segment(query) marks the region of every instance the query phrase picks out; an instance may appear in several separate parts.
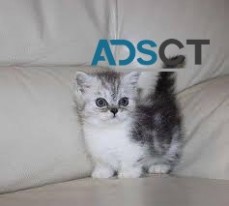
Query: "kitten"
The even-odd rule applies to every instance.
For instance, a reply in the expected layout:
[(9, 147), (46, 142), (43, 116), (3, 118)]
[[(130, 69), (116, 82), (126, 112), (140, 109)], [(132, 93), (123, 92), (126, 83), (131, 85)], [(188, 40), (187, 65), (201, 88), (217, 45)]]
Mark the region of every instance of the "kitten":
[(171, 72), (160, 72), (158, 78), (155, 88), (145, 97), (140, 97), (137, 86), (139, 75), (138, 71), (125, 74), (112, 71), (107, 71), (91, 74), (87, 74), (83, 72), (78, 72), (76, 76), (76, 84), (77, 110), (82, 123), (87, 148), (95, 165), (92, 175), (95, 178), (111, 178), (116, 172), (119, 178), (136, 178), (141, 176), (145, 170), (151, 173), (167, 173), (171, 171), (178, 161), (181, 153), (182, 143), (181, 118), (174, 94), (174, 74)]

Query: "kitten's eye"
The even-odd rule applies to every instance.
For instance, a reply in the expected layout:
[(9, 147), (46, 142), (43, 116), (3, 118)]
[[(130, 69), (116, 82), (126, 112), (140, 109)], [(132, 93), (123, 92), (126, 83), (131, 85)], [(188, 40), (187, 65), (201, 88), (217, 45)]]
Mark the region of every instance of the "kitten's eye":
[(124, 97), (119, 100), (119, 105), (123, 106), (127, 106), (129, 103), (129, 99), (126, 97)]
[(96, 100), (96, 104), (98, 107), (102, 107), (107, 106), (108, 103), (107, 102), (104, 98), (99, 98), (97, 99)]

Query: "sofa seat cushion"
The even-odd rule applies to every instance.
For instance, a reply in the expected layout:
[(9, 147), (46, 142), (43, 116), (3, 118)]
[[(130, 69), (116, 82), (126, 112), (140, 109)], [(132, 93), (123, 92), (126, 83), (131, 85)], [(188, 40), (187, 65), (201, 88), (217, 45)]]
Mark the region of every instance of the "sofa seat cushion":
[(126, 179), (118, 180), (114, 179), (104, 180), (99, 180), (85, 179), (62, 183), (43, 187), (0, 196), (0, 205), (7, 206), (35, 206), (50, 205), (61, 206), (65, 205), (70, 206), (93, 206), (115, 206), (119, 205), (126, 206), (168, 206), (166, 205), (175, 206), (228, 206), (229, 198), (228, 194), (229, 188), (229, 181), (203, 179), (199, 178), (181, 178), (161, 176), (155, 176), (151, 177), (138, 179)]

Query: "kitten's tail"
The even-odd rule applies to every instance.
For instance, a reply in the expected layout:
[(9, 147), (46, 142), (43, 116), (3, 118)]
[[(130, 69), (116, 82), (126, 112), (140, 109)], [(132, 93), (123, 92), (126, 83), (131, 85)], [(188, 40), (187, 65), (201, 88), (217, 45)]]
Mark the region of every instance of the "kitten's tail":
[(174, 94), (175, 86), (175, 81), (176, 77), (175, 72), (160, 72), (158, 76), (157, 83), (156, 82), (155, 92), (154, 92), (156, 96), (159, 95), (164, 94), (168, 95), (169, 94)]
[[(155, 89), (155, 95), (159, 95), (164, 94), (168, 95), (170, 94), (174, 94), (175, 86), (176, 76), (175, 72), (160, 72), (158, 76), (158, 77)], [(181, 57), (182, 58), (182, 62), (176, 65), (163, 65), (163, 68), (179, 68), (183, 67), (185, 62), (185, 57), (183, 56), (179, 56), (179, 55), (171, 58), (171, 60), (175, 60), (179, 58), (177, 57)]]

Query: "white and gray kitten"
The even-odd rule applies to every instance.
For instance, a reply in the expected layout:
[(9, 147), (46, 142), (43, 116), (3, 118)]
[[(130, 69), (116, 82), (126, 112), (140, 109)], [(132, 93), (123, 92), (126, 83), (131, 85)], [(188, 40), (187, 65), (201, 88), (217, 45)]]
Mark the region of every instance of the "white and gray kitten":
[(151, 173), (167, 173), (171, 171), (179, 159), (181, 151), (182, 142), (181, 123), (181, 117), (176, 102), (174, 91), (174, 80), (173, 73), (169, 72), (164, 72), (160, 73), (155, 87), (150, 94), (145, 97), (140, 98), (137, 88), (139, 73), (133, 72), (125, 74), (112, 71), (89, 74), (82, 72), (78, 72), (76, 76), (76, 84), (77, 110), (82, 122), (83, 130), (87, 148), (95, 165), (93, 170), (92, 177), (97, 178), (109, 178), (113, 176), (117, 173), (119, 178), (133, 178), (140, 177), (145, 170)]

